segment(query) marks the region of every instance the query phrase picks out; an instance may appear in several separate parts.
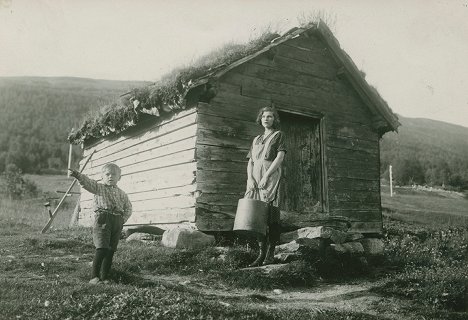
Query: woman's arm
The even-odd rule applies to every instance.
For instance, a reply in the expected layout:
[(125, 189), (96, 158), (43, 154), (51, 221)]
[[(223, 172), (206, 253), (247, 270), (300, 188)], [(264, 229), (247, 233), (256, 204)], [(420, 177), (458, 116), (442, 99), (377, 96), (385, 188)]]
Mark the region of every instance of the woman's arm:
[(253, 178), (253, 162), (251, 158), (250, 157), (247, 167), (247, 190), (255, 189), (256, 188), (256, 184)]
[(284, 151), (279, 151), (275, 159), (272, 163), (269, 168), (265, 173), (260, 182), (258, 186), (259, 188), (263, 188), (265, 186), (268, 179), (271, 174), (279, 167), (280, 167), (284, 159), (285, 153)]

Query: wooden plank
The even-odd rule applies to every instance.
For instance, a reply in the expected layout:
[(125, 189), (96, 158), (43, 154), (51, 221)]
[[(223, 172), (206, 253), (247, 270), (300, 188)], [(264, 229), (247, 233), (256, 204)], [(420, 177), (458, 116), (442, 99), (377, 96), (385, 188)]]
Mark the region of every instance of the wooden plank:
[[(186, 163), (195, 161), (195, 147), (190, 149), (164, 155), (154, 158), (145, 160), (140, 162), (136, 162), (133, 164), (129, 164), (121, 167), (122, 171), (125, 175), (129, 175), (150, 169), (157, 169), (171, 166), (182, 163)], [(101, 173), (101, 167), (96, 167), (91, 169), (88, 173), (90, 177), (100, 177)], [(132, 156), (135, 160), (138, 159), (138, 153)]]
[(361, 138), (362, 137), (358, 138), (343, 136), (328, 134), (327, 137), (327, 145), (331, 147), (347, 149), (356, 150), (369, 150), (373, 153), (378, 152), (379, 146), (379, 139), (373, 140), (369, 140)]
[(198, 136), (197, 143), (207, 145), (218, 146), (230, 148), (243, 149), (241, 150), (249, 149), (254, 136), (237, 136), (235, 137), (227, 135), (225, 132), (220, 132), (218, 131), (199, 128), (198, 132)]
[(230, 171), (224, 172), (205, 170), (199, 170), (197, 173), (197, 180), (196, 178), (197, 183), (203, 182), (212, 183), (218, 183), (216, 182), (224, 183), (228, 181), (234, 184), (241, 184), (245, 186), (247, 178), (247, 174), (245, 170), (245, 172), (232, 172)]
[(191, 222), (195, 222), (195, 207), (189, 208), (182, 208), (166, 209), (158, 210), (154, 209), (146, 211), (137, 212), (131, 216), (125, 225), (151, 224), (162, 223), (174, 223)]
[(348, 218), (352, 222), (376, 221), (382, 221), (382, 215), (380, 210), (376, 209), (335, 209), (330, 211), (330, 215), (343, 216)]
[[(152, 199), (156, 199), (176, 196), (181, 195), (193, 195), (197, 189), (197, 184), (189, 184), (191, 185), (179, 186), (158, 190), (140, 191), (132, 189), (126, 194), (130, 197), (131, 201), (147, 200)], [(93, 199), (93, 195), (88, 192), (83, 192), (80, 197), (81, 201)]]
[[(269, 59), (265, 58), (261, 60), (256, 60), (249, 63), (235, 71), (251, 77), (269, 81), (273, 81), (306, 88), (330, 94), (340, 88), (336, 81), (320, 78), (313, 75), (301, 73), (293, 70), (289, 70), (286, 72), (277, 68), (273, 65)], [(262, 63), (264, 59), (266, 63)]]
[(330, 205), (330, 210), (331, 212), (335, 212), (337, 210), (345, 210), (343, 211), (350, 210), (348, 211), (357, 210), (380, 210), (380, 206), (381, 206), (380, 202), (376, 202), (354, 201), (336, 201), (332, 199), (331, 199), (329, 203)]
[[(380, 173), (376, 170), (370, 170), (364, 166), (358, 170), (354, 170), (343, 167), (328, 166), (328, 173), (329, 177), (340, 178), (361, 179), (378, 181), (380, 177)], [(376, 168), (378, 167), (373, 167)]]
[(207, 129), (216, 131), (224, 133), (228, 136), (234, 137), (241, 136), (239, 137), (248, 136), (255, 136), (259, 134), (259, 126), (255, 122), (239, 120), (228, 117), (230, 108), (225, 110), (224, 116), (217, 116), (209, 115), (202, 113), (198, 113), (198, 124), (199, 128)]
[(236, 213), (237, 207), (237, 205), (233, 206), (234, 205), (218, 205), (212, 204), (198, 203), (197, 201), (196, 206), (197, 208), (201, 208), (206, 210), (212, 212), (223, 214), (229, 217), (234, 218)]
[(249, 149), (239, 149), (227, 148), (216, 146), (197, 144), (196, 153), (196, 158), (198, 162), (203, 161), (224, 161), (241, 162), (246, 164), (248, 160), (246, 157), (248, 153)]
[(147, 136), (152, 136), (154, 132), (158, 132), (161, 135), (177, 128), (180, 128), (185, 125), (196, 123), (196, 110), (194, 107), (193, 109), (185, 110), (173, 115), (168, 119), (162, 121), (149, 128), (143, 126), (140, 131), (134, 132), (130, 136), (134, 138), (130, 143), (129, 137), (125, 135), (119, 136), (118, 137), (112, 136), (107, 137), (101, 140), (97, 143), (91, 146), (87, 146), (84, 151), (84, 158), (94, 150), (96, 149), (97, 155), (105, 149), (113, 147), (127, 146), (128, 144), (140, 141), (145, 141)]
[(371, 163), (378, 163), (378, 150), (357, 150), (341, 148), (338, 148), (327, 145), (326, 149), (328, 154), (329, 158), (338, 157), (342, 159), (357, 159)]
[(235, 194), (213, 193), (201, 193), (201, 194), (196, 200), (197, 204), (202, 204), (228, 206), (233, 206), (237, 207), (238, 200), (244, 196), (245, 190)]
[(106, 155), (93, 163), (93, 167), (99, 167), (109, 162), (113, 162), (119, 165), (121, 168), (127, 165), (158, 157), (159, 156), (193, 148), (195, 146), (196, 136), (196, 125), (192, 125), (194, 126), (186, 127), (158, 138), (154, 140), (150, 140), (140, 144), (115, 152), (117, 153)]
[(330, 200), (339, 201), (360, 201), (369, 202), (380, 203), (380, 194), (377, 192), (366, 192), (350, 190), (337, 190), (330, 195)]
[(196, 225), (199, 230), (204, 231), (231, 231), (233, 227), (234, 219), (223, 214), (216, 213), (208, 211), (202, 208), (196, 208)]
[(220, 183), (217, 181), (216, 183), (208, 182), (198, 182), (197, 180), (197, 190), (203, 193), (216, 193), (233, 194), (237, 195), (242, 194), (243, 196), (246, 190), (246, 186), (245, 184), (235, 183), (226, 183), (227, 181), (223, 181), (224, 183)]
[[(260, 99), (257, 104), (261, 103), (261, 100), (270, 101), (285, 105), (287, 109), (295, 110), (296, 106), (301, 107), (318, 112), (322, 112), (326, 114), (335, 113), (340, 115), (344, 114), (348, 117), (352, 119), (364, 121), (369, 119), (369, 115), (365, 115), (367, 111), (360, 101), (354, 101), (347, 95), (336, 92), (329, 93), (325, 92), (313, 91), (308, 88), (300, 87), (293, 85), (278, 82), (262, 80), (237, 73), (233, 73), (225, 78), (225, 81), (232, 84), (237, 84), (242, 86), (242, 96)], [(233, 95), (225, 94), (217, 100), (222, 100), (229, 96), (229, 100), (225, 103), (234, 103), (237, 98)]]
[(197, 169), (200, 170), (222, 171), (224, 172), (228, 171), (233, 172), (246, 173), (247, 163), (247, 161), (243, 162), (232, 162), (224, 161), (204, 160), (198, 160), (197, 163)]
[(376, 192), (378, 191), (380, 182), (375, 180), (368, 180), (352, 178), (340, 177), (329, 177), (328, 181), (329, 189), (329, 197), (331, 198), (333, 192), (338, 191), (348, 190), (355, 191), (371, 191)]
[[(154, 199), (144, 200), (135, 201), (131, 200), (133, 212), (146, 211), (154, 209), (163, 209), (180, 208), (184, 208), (193, 207), (195, 204), (195, 197), (191, 196), (179, 195), (181, 196), (176, 196), (165, 198)], [(87, 209), (93, 209), (93, 200), (88, 200), (86, 201), (81, 201), (82, 208)]]

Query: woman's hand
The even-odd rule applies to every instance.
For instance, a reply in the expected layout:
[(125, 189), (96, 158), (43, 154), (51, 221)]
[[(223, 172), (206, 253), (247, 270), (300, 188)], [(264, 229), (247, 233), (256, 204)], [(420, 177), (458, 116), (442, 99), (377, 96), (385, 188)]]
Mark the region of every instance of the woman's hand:
[(266, 175), (264, 175), (261, 179), (258, 185), (259, 190), (260, 189), (264, 189), (264, 188), (266, 185), (269, 177)]
[(247, 190), (252, 190), (257, 188), (257, 186), (255, 180), (250, 178), (250, 179), (247, 180)]

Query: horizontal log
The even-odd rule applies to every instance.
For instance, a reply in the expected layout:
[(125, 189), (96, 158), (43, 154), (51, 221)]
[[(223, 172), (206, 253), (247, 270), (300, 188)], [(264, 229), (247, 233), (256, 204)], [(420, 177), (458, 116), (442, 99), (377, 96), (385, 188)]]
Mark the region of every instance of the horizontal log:
[(216, 213), (208, 211), (202, 208), (196, 208), (196, 225), (199, 230), (204, 231), (231, 231), (233, 227), (234, 219), (223, 214)]
[(355, 138), (351, 137), (328, 134), (327, 137), (327, 145), (331, 147), (346, 149), (355, 150), (360, 150), (367, 151), (370, 153), (378, 153), (379, 147), (379, 142), (378, 138), (373, 141), (368, 140), (364, 139), (366, 137), (360, 138)]
[(201, 203), (196, 203), (196, 208), (200, 208), (205, 210), (208, 211), (223, 214), (229, 217), (234, 218), (236, 213), (237, 207), (238, 206), (226, 205), (217, 205)]
[(343, 216), (348, 218), (352, 221), (382, 221), (382, 218), (381, 211), (377, 209), (330, 209), (330, 215)]
[(196, 157), (198, 162), (203, 161), (226, 161), (239, 162), (247, 164), (248, 159), (246, 157), (248, 153), (249, 149), (243, 149), (223, 148), (225, 147), (207, 145), (197, 144), (196, 153)]
[(334, 201), (360, 201), (369, 202), (380, 203), (380, 193), (376, 191), (371, 192), (367, 192), (348, 190), (343, 190), (341, 191), (334, 191), (329, 193), (329, 200)]
[(330, 158), (338, 157), (336, 158), (355, 160), (359, 159), (359, 160), (371, 163), (378, 163), (379, 155), (378, 150), (360, 150), (340, 148), (334, 147), (327, 145), (326, 150), (327, 154), (327, 158), (332, 159)]
[(373, 180), (378, 181), (380, 177), (380, 172), (379, 174), (378, 165), (371, 168), (365, 168), (365, 164), (362, 164), (363, 167), (355, 169), (351, 168), (348, 168), (344, 166), (327, 166), (327, 173), (329, 177), (338, 178), (362, 179), (369, 180)]
[(380, 192), (380, 180), (369, 180), (357, 179), (342, 177), (328, 177), (329, 196), (331, 197), (332, 193), (336, 191), (352, 190), (353, 191), (367, 191)]
[(227, 135), (225, 132), (220, 132), (218, 131), (199, 128), (197, 135), (197, 143), (200, 144), (216, 146), (233, 148), (240, 149), (249, 149), (252, 141), (254, 137), (252, 136), (242, 136), (244, 137), (237, 136), (235, 137)]
[(288, 72), (284, 72), (284, 70), (280, 70), (274, 66), (270, 59), (264, 58), (263, 59), (267, 63), (262, 63), (262, 60), (256, 60), (249, 63), (236, 70), (238, 72), (248, 76), (265, 80), (278, 82), (324, 92), (331, 93), (337, 89), (336, 82), (316, 77), (317, 76), (297, 72), (293, 70), (288, 70)]
[(350, 201), (342, 200), (338, 201), (334, 200), (330, 200), (329, 203), (329, 208), (332, 213), (336, 210), (380, 210), (381, 205), (380, 202), (356, 201)]
[(203, 160), (198, 160), (197, 163), (197, 168), (200, 172), (200, 170), (221, 171), (225, 172), (226, 171), (242, 173), (246, 173), (247, 163), (247, 161), (243, 162), (231, 162), (225, 161)]
[[(144, 126), (139, 131), (132, 133), (133, 140), (126, 136), (112, 137), (107, 137), (101, 140), (95, 145), (85, 148), (84, 153), (84, 159), (95, 149), (97, 157), (92, 156), (95, 160), (99, 158), (99, 153), (103, 154), (103, 150), (110, 148), (124, 148), (135, 143), (142, 142), (154, 136), (156, 133), (160, 135), (196, 122), (196, 108), (193, 109), (185, 110), (173, 115), (168, 119), (162, 121), (148, 128)], [(114, 151), (108, 152), (109, 153), (114, 153)]]
[(203, 182), (208, 183), (225, 183), (228, 181), (233, 184), (240, 184), (246, 186), (247, 176), (246, 170), (245, 172), (233, 172), (229, 171), (223, 172), (218, 171), (202, 170), (198, 170), (196, 180), (198, 184)]
[(214, 116), (199, 112), (198, 117), (198, 122), (199, 128), (207, 129), (216, 131), (224, 133), (225, 135), (234, 137), (239, 136), (241, 137), (246, 136), (255, 136), (259, 134), (259, 126), (255, 122), (232, 119), (229, 115), (229, 110), (225, 110), (225, 116)]
[(246, 185), (245, 184), (235, 183), (226, 183), (228, 181), (222, 181), (225, 183), (220, 183), (216, 182), (217, 183), (207, 182), (197, 182), (197, 190), (203, 193), (216, 193), (233, 194), (237, 195), (241, 194), (244, 195), (246, 187)]
[(207, 204), (227, 206), (235, 206), (237, 207), (238, 200), (243, 197), (245, 192), (242, 191), (237, 194), (212, 193), (202, 193), (196, 198), (197, 204)]

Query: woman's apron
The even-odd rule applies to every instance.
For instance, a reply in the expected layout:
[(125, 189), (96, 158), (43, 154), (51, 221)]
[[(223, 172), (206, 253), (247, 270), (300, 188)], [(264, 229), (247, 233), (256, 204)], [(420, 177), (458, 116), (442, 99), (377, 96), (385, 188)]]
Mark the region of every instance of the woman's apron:
[[(273, 161), (265, 160), (266, 153), (273, 139), (280, 131), (275, 131), (262, 143), (254, 143), (259, 139), (260, 135), (256, 137), (253, 142), (251, 154), (251, 159), (253, 163), (252, 179), (255, 181), (255, 185), (257, 186), (267, 170), (269, 169)], [(271, 174), (265, 186), (261, 189), (256, 188), (248, 190), (247, 189), (244, 197), (247, 198), (259, 200), (269, 203), (278, 208), (279, 201), (278, 200), (278, 192), (282, 170), (281, 172), (281, 165)]]

